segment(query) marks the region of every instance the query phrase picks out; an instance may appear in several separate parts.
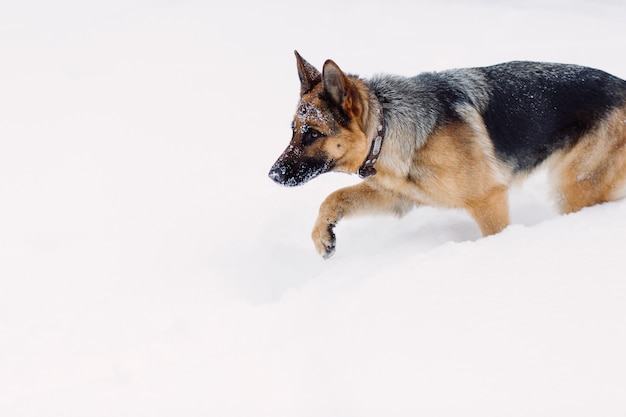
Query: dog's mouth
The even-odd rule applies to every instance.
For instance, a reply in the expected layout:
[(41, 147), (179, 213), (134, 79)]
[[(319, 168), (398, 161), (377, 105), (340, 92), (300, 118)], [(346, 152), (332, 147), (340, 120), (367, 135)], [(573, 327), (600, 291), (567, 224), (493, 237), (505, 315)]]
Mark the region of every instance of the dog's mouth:
[(279, 159), (271, 168), (268, 175), (273, 181), (281, 185), (289, 187), (297, 186), (301, 185), (318, 176), (331, 170), (333, 166), (333, 160), (327, 161), (320, 159), (307, 159), (303, 161), (286, 161)]

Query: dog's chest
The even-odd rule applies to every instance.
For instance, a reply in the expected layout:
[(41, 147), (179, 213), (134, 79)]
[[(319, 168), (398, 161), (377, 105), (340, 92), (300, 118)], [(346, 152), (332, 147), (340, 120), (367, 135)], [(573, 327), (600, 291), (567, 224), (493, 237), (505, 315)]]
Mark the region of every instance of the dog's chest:
[(433, 174), (429, 169), (425, 169), (417, 176), (411, 176), (401, 177), (381, 172), (371, 179), (372, 182), (385, 189), (401, 195), (405, 198), (412, 201), (418, 205), (455, 206), (446, 195), (439, 190), (434, 190), (431, 184), (433, 178)]

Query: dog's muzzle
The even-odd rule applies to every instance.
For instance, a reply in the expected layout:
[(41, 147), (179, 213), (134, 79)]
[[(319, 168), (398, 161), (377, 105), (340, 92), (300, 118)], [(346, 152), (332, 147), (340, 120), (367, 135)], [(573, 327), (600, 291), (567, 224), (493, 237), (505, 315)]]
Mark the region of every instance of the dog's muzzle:
[(301, 185), (323, 173), (327, 172), (332, 168), (332, 163), (321, 159), (309, 158), (294, 160), (281, 157), (271, 168), (268, 175), (273, 181), (281, 185), (291, 187)]

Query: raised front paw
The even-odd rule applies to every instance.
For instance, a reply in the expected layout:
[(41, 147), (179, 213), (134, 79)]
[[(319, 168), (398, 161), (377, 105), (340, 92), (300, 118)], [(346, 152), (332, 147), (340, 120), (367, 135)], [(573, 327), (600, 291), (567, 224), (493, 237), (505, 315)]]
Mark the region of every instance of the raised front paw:
[(317, 223), (312, 233), (312, 238), (316, 247), (317, 251), (321, 254), (324, 259), (328, 259), (333, 255), (335, 251), (336, 241), (335, 233), (333, 232), (334, 224), (322, 223)]

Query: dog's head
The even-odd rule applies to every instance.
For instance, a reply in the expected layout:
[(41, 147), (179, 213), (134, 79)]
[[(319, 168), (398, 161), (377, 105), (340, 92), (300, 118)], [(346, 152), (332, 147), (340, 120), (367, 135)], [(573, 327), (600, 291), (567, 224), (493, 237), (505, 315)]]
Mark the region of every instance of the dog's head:
[(367, 141), (364, 125), (364, 119), (368, 110), (367, 92), (364, 84), (354, 77), (348, 76), (331, 60), (326, 61), (321, 73), (296, 52), (298, 74), (301, 82), (300, 99), (292, 125), (293, 134), (289, 145), (272, 167), (268, 176), (277, 183), (287, 186), (300, 185), (321, 174), (332, 171), (354, 173), (363, 162), (367, 154)]

